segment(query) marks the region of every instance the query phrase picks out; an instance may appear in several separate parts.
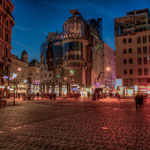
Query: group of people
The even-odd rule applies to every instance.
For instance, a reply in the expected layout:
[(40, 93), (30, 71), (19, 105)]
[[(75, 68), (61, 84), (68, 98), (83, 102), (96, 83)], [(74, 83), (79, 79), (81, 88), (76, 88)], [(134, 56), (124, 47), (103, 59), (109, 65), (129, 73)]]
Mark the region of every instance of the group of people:
[(73, 98), (77, 99), (81, 97), (81, 94), (79, 93), (68, 93), (67, 96), (67, 98)]

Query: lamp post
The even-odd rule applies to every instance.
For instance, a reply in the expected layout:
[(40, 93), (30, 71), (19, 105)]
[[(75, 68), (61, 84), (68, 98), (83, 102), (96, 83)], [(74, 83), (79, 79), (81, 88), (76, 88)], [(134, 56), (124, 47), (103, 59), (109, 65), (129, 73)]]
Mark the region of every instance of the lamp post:
[[(109, 87), (110, 89), (110, 85), (112, 90), (112, 73), (110, 73), (111, 69), (110, 67), (106, 67), (106, 71), (109, 72), (111, 79), (110, 78), (111, 81), (109, 83)], [(111, 82), (111, 85), (110, 84)]]
[(15, 107), (15, 99), (16, 87), (15, 88), (16, 84), (16, 80), (17, 74), (13, 74), (12, 80), (13, 78), (14, 80), (14, 93), (13, 104)]

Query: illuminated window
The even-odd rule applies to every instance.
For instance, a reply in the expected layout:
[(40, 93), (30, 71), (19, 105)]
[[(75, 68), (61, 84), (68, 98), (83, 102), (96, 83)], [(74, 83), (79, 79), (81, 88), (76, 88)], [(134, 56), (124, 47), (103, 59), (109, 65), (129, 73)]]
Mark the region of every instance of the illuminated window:
[(138, 75), (142, 75), (142, 69), (138, 69)]
[(141, 47), (138, 47), (137, 49), (137, 53), (140, 54), (141, 54)]
[(137, 43), (141, 43), (141, 37), (137, 37)]

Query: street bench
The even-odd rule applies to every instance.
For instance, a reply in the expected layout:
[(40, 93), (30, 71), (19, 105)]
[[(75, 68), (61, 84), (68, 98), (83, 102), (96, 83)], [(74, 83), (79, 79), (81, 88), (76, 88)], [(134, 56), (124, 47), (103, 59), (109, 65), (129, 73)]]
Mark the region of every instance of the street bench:
[(7, 100), (1, 99), (0, 100), (0, 107), (6, 107)]

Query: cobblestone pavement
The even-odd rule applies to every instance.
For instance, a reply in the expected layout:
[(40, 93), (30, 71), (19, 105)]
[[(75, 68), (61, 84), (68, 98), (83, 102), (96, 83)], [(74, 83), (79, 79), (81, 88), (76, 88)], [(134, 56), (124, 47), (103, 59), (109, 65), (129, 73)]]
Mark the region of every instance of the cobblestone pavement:
[(115, 99), (104, 99), (104, 100), (92, 102), (93, 101), (49, 101), (47, 100), (43, 101), (37, 100), (31, 101), (27, 101), (19, 103), (15, 106), (8, 106), (5, 108), (0, 108), (0, 150), (6, 150), (4, 149), (15, 150), (103, 150), (116, 150), (133, 149), (137, 150), (144, 149), (150, 149), (150, 103), (148, 102), (144, 105), (143, 109), (136, 110), (135, 105), (133, 100), (122, 100), (118, 101)]

